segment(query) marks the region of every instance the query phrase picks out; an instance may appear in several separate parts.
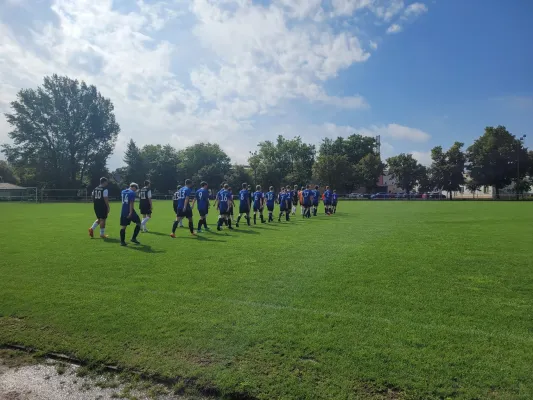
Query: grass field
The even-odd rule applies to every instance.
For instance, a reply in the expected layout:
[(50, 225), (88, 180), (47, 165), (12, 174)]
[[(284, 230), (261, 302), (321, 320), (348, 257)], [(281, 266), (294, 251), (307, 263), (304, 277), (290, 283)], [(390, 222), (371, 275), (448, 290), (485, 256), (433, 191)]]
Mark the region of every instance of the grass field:
[(164, 377), (181, 377), (189, 383), (229, 398), (296, 399), (406, 398), (531, 399), (533, 395), (533, 203), (504, 202), (397, 202), (341, 202), (337, 215), (253, 227), (202, 234), (199, 238), (190, 237), (186, 228), (178, 229), (176, 240), (168, 237), (173, 219), (170, 202), (155, 202), (150, 233), (139, 235), (143, 246), (119, 247), (118, 204), (113, 204), (107, 231), (111, 240), (88, 239), (87, 229), (94, 219), (91, 204), (0, 204), (2, 227), (0, 234), (0, 343), (24, 344), (45, 351), (64, 352), (90, 362), (114, 364)]

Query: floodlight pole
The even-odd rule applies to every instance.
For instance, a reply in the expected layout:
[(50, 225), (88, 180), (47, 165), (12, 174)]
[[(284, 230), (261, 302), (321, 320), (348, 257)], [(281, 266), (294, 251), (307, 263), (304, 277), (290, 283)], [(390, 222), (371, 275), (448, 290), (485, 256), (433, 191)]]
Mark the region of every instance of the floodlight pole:
[(519, 189), (518, 185), (520, 180), (520, 152), (521, 146), (524, 141), (526, 137), (525, 133), (518, 139), (517, 146), (517, 172), (516, 191), (516, 195), (517, 201), (519, 198), (519, 193), (518, 189)]

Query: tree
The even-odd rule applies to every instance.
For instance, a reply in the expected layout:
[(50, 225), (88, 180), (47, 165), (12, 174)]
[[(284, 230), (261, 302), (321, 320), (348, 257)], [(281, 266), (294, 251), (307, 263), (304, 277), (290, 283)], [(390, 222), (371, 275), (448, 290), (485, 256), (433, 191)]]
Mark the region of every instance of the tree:
[[(145, 145), (140, 152), (142, 158), (147, 177), (150, 179), (153, 190), (163, 193), (166, 193), (174, 191), (177, 185), (179, 179), (177, 167), (180, 162), (179, 153), (171, 145)], [(183, 176), (181, 180), (185, 179)]]
[[(253, 179), (249, 171), (242, 165), (233, 165), (225, 177), (224, 181), (229, 184), (233, 188), (240, 188), (243, 183), (253, 184)], [(263, 188), (264, 190), (269, 189), (267, 188)]]
[(16, 184), (18, 180), (17, 179), (15, 175), (15, 173), (12, 167), (4, 160), (0, 160), (0, 182)]
[(533, 180), (533, 150), (530, 150), (528, 153), (528, 162), (527, 175), (529, 176), (530, 180)]
[(13, 130), (8, 134), (15, 144), (2, 146), (9, 162), (17, 167), (34, 169), (35, 175), (34, 180), (43, 185), (60, 188), (77, 187), (84, 181), (86, 173), (99, 158), (107, 159), (112, 151), (120, 129), (113, 113), (113, 105), (110, 100), (103, 97), (94, 86), (65, 77), (55, 75), (44, 78), (43, 86), (36, 89), (24, 89), (18, 92), (17, 99), (11, 103), (12, 112), (5, 115)]
[(356, 165), (356, 174), (360, 181), (360, 182), (365, 188), (368, 193), (372, 193), (377, 186), (378, 181), (380, 176), (382, 176), (386, 166), (381, 160), (380, 156), (373, 153), (369, 153), (362, 158)]
[(452, 200), (452, 192), (458, 191), (465, 181), (464, 176), (464, 171), (466, 159), (465, 155), (461, 150), (464, 144), (459, 142), (455, 142), (448, 151), (444, 152), (441, 146), (434, 147), (431, 152), (431, 156), (433, 161), (431, 167), (431, 173), (434, 185), (440, 189), (449, 192), (449, 199)]
[(415, 160), (411, 154), (402, 153), (397, 156), (391, 157), (387, 159), (388, 168), (389, 172), (393, 179), (395, 179), (399, 187), (403, 189), (406, 192), (411, 192), (420, 178), (420, 172), (423, 170), (421, 165)]
[(434, 190), (435, 186), (431, 172), (431, 170), (421, 164), (418, 173), (418, 193), (425, 193), (430, 192)]
[(523, 147), (522, 142), (508, 132), (504, 126), (485, 128), (485, 133), (472, 144), (467, 150), (467, 158), (470, 164), (470, 174), (475, 181), (484, 186), (493, 186), (496, 190), (496, 197), (499, 198), (499, 190), (509, 185), (513, 181), (522, 180), (526, 173), (526, 168), (522, 168), (517, 172), (518, 160), (524, 163), (528, 158), (526, 151)]
[(179, 175), (182, 179), (190, 178), (197, 187), (201, 181), (205, 181), (212, 186), (220, 184), (231, 168), (230, 159), (218, 144), (206, 143), (199, 143), (186, 148), (178, 153), (180, 160), (178, 167)]
[(127, 183), (134, 182), (134, 181), (140, 184), (147, 178), (148, 171), (144, 162), (141, 150), (131, 138), (127, 146), (123, 160), (126, 165), (125, 168), (125, 174), (123, 178)]
[(321, 155), (318, 156), (313, 168), (315, 176), (316, 176), (321, 184), (329, 186), (334, 189), (344, 187), (346, 187), (347, 182), (353, 175), (352, 168), (346, 156), (344, 155)]
[(480, 183), (473, 179), (469, 179), (466, 183), (465, 185), (466, 189), (472, 193), (473, 197), (474, 199), (475, 197), (475, 195), (479, 189), (482, 185)]

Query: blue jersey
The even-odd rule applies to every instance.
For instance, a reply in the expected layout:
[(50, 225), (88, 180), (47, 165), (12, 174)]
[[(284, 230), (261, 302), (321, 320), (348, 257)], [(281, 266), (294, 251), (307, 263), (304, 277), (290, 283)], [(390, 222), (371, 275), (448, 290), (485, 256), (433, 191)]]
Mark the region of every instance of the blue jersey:
[(190, 197), (192, 190), (184, 185), (177, 193), (177, 205), (178, 209), (182, 209), (186, 206), (185, 205), (186, 198)]
[(319, 190), (315, 190), (317, 189), (313, 190), (312, 189), (313, 200), (313, 204), (318, 204), (320, 199), (320, 194)]
[(263, 192), (257, 191), (256, 191), (253, 196), (254, 207), (256, 208), (260, 208), (262, 205), (262, 201), (264, 197), (264, 196)]
[(209, 193), (207, 189), (202, 188), (197, 190), (195, 196), (198, 210), (204, 210), (208, 208), (209, 200)]
[(307, 189), (306, 188), (303, 192), (303, 197), (304, 205), (306, 205), (310, 204), (310, 199), (312, 195), (311, 190)]
[(239, 197), (240, 203), (244, 205), (248, 205), (248, 202), (250, 198), (250, 194), (248, 190), (246, 189), (244, 189), (239, 192)]
[(122, 207), (121, 210), (121, 216), (123, 217), (127, 217), (130, 213), (130, 204), (134, 202), (136, 197), (136, 193), (130, 189), (126, 189), (121, 192)]
[(222, 190), (217, 194), (217, 198), (219, 205), (219, 209), (222, 211), (226, 211), (229, 207), (230, 201), (232, 198), (230, 192), (226, 190)]
[(275, 198), (275, 193), (273, 192), (267, 192), (265, 196), (266, 200), (266, 203), (268, 207), (272, 207), (274, 206)]
[(332, 196), (333, 202), (336, 203), (337, 203), (338, 197), (337, 193), (333, 193)]
[(326, 202), (330, 202), (331, 200), (331, 192), (328, 190), (327, 189), (324, 193), (324, 197)]

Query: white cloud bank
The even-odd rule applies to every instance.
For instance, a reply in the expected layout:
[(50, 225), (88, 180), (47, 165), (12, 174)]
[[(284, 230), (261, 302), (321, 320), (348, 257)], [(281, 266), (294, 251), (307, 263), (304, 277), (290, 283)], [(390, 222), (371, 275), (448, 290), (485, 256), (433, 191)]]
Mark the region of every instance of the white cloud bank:
[[(201, 140), (220, 143), (235, 161), (243, 162), (247, 153), (259, 140), (275, 137), (277, 129), (256, 130), (257, 120), (288, 112), (297, 105), (300, 116), (314, 104), (343, 109), (357, 110), (369, 107), (363, 96), (358, 93), (340, 96), (326, 92), (326, 83), (354, 64), (366, 62), (377, 47), (378, 34), (355, 29), (339, 30), (339, 20), (354, 19), (357, 13), (370, 13), (377, 23), (388, 23), (395, 18), (420, 15), (424, 5), (407, 5), (397, 0), (274, 0), (267, 6), (246, 0), (139, 0), (135, 2), (117, 0), (45, 0), (37, 4), (47, 10), (34, 10), (21, 21), (8, 17), (8, 10), (28, 2), (11, 0), (1, 6), (0, 35), (0, 111), (5, 113), (19, 88), (40, 86), (43, 76), (55, 73), (81, 79), (96, 85), (103, 95), (112, 99), (122, 131), (110, 166), (119, 166), (125, 144), (131, 137), (141, 143), (169, 143), (181, 148)], [(392, 139), (424, 141), (427, 134), (415, 129), (391, 124), (353, 130), (370, 133), (377, 132)], [(7, 140), (8, 125), (0, 117), (0, 143)]]

